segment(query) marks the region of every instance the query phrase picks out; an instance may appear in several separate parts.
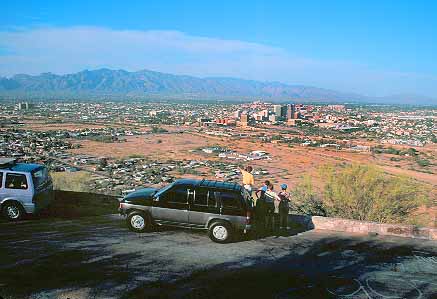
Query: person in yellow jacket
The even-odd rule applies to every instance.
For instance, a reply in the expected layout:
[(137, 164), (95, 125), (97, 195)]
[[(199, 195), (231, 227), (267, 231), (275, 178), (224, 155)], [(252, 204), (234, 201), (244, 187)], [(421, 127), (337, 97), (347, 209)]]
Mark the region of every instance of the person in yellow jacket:
[(254, 185), (254, 177), (252, 173), (253, 169), (252, 166), (248, 166), (244, 169), (239, 168), (240, 172), (242, 173), (243, 179), (243, 184), (244, 188), (248, 191), (251, 197), (252, 197), (252, 193)]

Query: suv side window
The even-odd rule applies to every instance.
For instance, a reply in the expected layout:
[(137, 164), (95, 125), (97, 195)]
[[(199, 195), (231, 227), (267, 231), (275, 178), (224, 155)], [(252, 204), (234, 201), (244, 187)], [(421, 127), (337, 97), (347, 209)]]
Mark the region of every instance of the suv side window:
[(5, 187), (9, 189), (19, 189), (24, 190), (28, 188), (28, 185), (26, 177), (24, 174), (12, 173), (7, 173), (6, 176)]
[(196, 191), (194, 202), (195, 205), (202, 206), (207, 206), (208, 204), (208, 189), (204, 188), (197, 188)]
[(3, 186), (3, 172), (0, 172), (0, 188), (4, 187)]
[(217, 203), (220, 197), (220, 193), (216, 191), (209, 191), (208, 203), (208, 207), (217, 207)]
[(221, 191), (220, 194), (222, 204), (223, 208), (230, 208), (237, 209), (241, 208), (241, 196), (237, 193), (229, 191)]

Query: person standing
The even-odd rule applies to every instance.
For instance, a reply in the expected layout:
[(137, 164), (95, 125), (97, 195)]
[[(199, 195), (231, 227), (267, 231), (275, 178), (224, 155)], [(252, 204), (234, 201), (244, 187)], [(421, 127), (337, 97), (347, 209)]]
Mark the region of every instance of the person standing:
[(266, 193), (266, 194), (270, 200), (269, 202), (269, 206), (266, 224), (267, 225), (269, 230), (274, 232), (278, 232), (279, 230), (279, 207), (281, 200), (278, 195), (274, 190), (274, 186), (275, 185), (271, 184), (270, 185)]
[(289, 207), (290, 201), (290, 197), (291, 197), (289, 192), (287, 192), (288, 186), (285, 184), (281, 184), (281, 190), (278, 195), (280, 199), (279, 208), (279, 224), (280, 230), (289, 230), (290, 228), (288, 222), (288, 217), (290, 206)]
[(266, 192), (271, 184), (269, 180), (265, 180), (263, 183), (262, 187), (255, 191), (255, 194), (258, 199), (260, 197), (259, 194), (264, 188), (264, 192)]
[(267, 210), (268, 208), (266, 202), (266, 196), (267, 186), (264, 186), (257, 190), (255, 194), (257, 198), (256, 202), (257, 202), (255, 209), (255, 225), (256, 237), (257, 239), (265, 236), (266, 228), (266, 222)]
[(244, 188), (248, 191), (251, 197), (252, 197), (252, 193), (254, 185), (254, 177), (252, 173), (253, 169), (252, 166), (249, 165), (244, 169), (239, 168), (240, 172), (242, 173), (243, 179), (243, 184)]

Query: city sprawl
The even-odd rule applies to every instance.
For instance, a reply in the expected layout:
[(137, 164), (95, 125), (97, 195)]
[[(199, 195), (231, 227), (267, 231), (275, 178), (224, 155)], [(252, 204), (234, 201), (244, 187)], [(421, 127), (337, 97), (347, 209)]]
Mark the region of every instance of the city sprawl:
[(141, 187), (164, 184), (182, 177), (207, 177), (230, 181), (239, 181), (238, 167), (250, 162), (255, 166), (255, 176), (260, 180), (268, 178), (274, 181), (285, 180), (292, 184), (298, 182), (306, 173), (317, 177), (317, 168), (326, 163), (347, 163), (365, 161), (380, 165), (388, 173), (408, 175), (432, 185), (436, 185), (437, 110), (430, 108), (407, 108), (377, 105), (356, 105), (276, 104), (260, 101), (245, 103), (216, 102), (212, 103), (138, 102), (60, 102), (11, 102), (1, 106), (0, 156), (16, 157), (20, 160), (46, 163), (52, 172), (65, 172), (72, 173), (82, 170), (90, 175), (87, 187), (94, 192), (119, 195)]

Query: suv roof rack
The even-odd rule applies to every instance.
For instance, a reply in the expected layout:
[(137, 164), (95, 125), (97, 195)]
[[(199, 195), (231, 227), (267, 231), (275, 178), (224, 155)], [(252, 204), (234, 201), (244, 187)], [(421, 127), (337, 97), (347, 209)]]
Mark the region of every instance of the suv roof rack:
[(0, 168), (9, 168), (16, 164), (16, 159), (12, 158), (0, 158)]
[(220, 181), (202, 179), (198, 184), (198, 186), (201, 186), (213, 188), (222, 188), (232, 190), (237, 190), (237, 192), (240, 188), (240, 187), (237, 183)]

